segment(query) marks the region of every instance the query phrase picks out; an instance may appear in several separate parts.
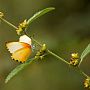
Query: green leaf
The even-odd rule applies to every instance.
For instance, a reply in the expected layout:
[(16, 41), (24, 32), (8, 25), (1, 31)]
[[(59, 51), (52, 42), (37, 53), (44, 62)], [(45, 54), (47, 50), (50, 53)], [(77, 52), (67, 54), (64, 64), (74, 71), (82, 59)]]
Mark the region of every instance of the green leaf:
[(27, 22), (28, 25), (32, 23), (32, 22), (41, 16), (55, 9), (54, 7), (50, 7), (45, 9), (44, 9), (38, 12), (31, 17)]
[(86, 55), (90, 53), (90, 44), (88, 44), (88, 45), (82, 53), (80, 57), (81, 60), (80, 61), (79, 66), (83, 60), (84, 59)]
[(5, 82), (6, 83), (17, 74), (27, 66), (35, 59), (33, 58), (31, 59), (30, 59), (26, 62), (17, 66), (16, 68), (11, 71), (11, 73), (8, 73), (10, 74), (6, 77)]

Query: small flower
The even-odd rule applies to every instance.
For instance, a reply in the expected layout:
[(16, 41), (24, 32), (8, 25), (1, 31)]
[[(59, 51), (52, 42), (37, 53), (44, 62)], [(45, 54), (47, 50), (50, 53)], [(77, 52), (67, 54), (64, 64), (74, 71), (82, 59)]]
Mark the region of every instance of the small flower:
[(79, 61), (79, 57), (78, 53), (72, 53), (71, 56), (70, 64), (74, 66), (77, 66), (79, 63), (78, 59)]
[(86, 78), (84, 82), (84, 86), (85, 88), (89, 88), (90, 90), (90, 78)]
[(39, 59), (43, 59), (44, 56), (46, 52), (47, 47), (46, 49), (46, 44), (43, 44), (39, 51), (37, 52), (35, 58), (37, 59), (41, 58)]
[(26, 18), (22, 23), (21, 22), (19, 26), (22, 28), (24, 28), (28, 25), (27, 24)]
[(80, 58), (79, 57), (78, 53), (73, 53), (71, 54), (72, 58), (76, 59)]
[(26, 26), (27, 28), (27, 23), (26, 19), (21, 23), (20, 23), (17, 30), (16, 31), (19, 36), (20, 34), (24, 29), (25, 31)]
[(1, 19), (4, 15), (1, 11), (0, 13), (0, 17)]

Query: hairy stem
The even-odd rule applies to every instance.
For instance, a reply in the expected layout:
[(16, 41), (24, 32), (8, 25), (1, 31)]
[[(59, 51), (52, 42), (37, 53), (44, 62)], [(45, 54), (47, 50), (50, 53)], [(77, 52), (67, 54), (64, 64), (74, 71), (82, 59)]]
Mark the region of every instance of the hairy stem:
[[(67, 64), (69, 64), (69, 62), (68, 62), (59, 56), (48, 49), (47, 48), (47, 52), (55, 57), (60, 60)], [(33, 38), (32, 38), (34, 42), (35, 42), (40, 46), (42, 46), (42, 44), (41, 44), (36, 40)]]
[(15, 29), (18, 29), (16, 26), (9, 22), (5, 19), (4, 18), (0, 18), (3, 22), (7, 23), (7, 24)]
[(67, 64), (69, 64), (69, 62), (68, 62), (59, 56), (48, 49), (47, 48), (47, 52), (55, 57), (60, 60)]
[(81, 74), (87, 78), (90, 77), (88, 75), (79, 68), (78, 68)]

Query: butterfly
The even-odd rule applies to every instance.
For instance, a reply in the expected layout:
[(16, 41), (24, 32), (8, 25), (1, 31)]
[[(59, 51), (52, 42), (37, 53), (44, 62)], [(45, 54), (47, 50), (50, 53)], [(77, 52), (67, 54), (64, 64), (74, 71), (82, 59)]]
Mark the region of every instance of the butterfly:
[(11, 57), (12, 59), (20, 62), (23, 63), (26, 61), (31, 54), (32, 52), (31, 40), (32, 39), (27, 36), (27, 35), (24, 35), (20, 36), (20, 37), (18, 42), (10, 42), (6, 43), (6, 46), (8, 50), (9, 50), (12, 55)]

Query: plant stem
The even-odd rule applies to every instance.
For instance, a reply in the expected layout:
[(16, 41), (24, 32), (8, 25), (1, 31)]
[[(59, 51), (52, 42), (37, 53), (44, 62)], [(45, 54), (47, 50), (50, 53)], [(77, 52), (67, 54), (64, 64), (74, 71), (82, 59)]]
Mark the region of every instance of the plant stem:
[(90, 77), (88, 75), (79, 68), (78, 68), (81, 74), (87, 78)]
[[(47, 48), (47, 52), (55, 57), (60, 60), (69, 65), (69, 62), (68, 62), (59, 56), (48, 49)], [(88, 78), (89, 76), (78, 67), (78, 71), (84, 76)], [(38, 44), (40, 46), (42, 46), (42, 44), (40, 44), (37, 40), (32, 37), (32, 40)]]
[[(59, 56), (48, 49), (47, 48), (47, 52), (55, 57), (60, 60), (67, 64), (69, 64), (69, 62), (68, 62)], [(41, 44), (36, 40), (33, 38), (31, 39), (38, 44), (40, 46), (42, 46), (42, 44)]]
[(3, 22), (7, 23), (7, 24), (15, 29), (18, 29), (16, 26), (9, 22), (5, 19), (4, 18), (0, 18)]
[(68, 62), (59, 56), (48, 49), (47, 48), (47, 52), (55, 57), (60, 60), (66, 63), (67, 64), (69, 64), (69, 62)]
[(42, 44), (37, 41), (37, 40), (32, 37), (31, 38), (32, 40), (40, 46), (42, 46)]

